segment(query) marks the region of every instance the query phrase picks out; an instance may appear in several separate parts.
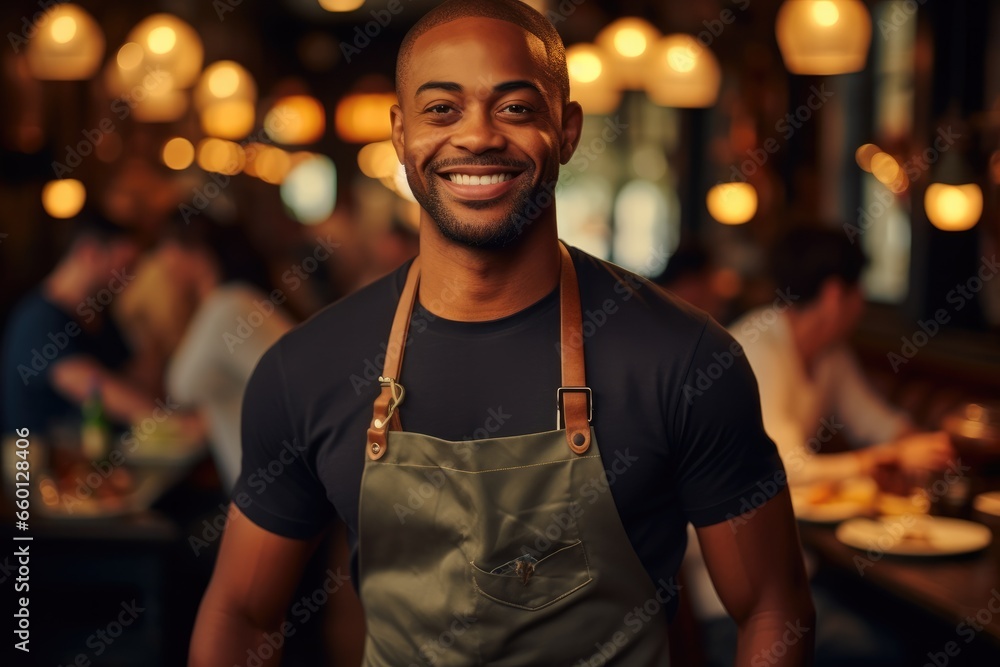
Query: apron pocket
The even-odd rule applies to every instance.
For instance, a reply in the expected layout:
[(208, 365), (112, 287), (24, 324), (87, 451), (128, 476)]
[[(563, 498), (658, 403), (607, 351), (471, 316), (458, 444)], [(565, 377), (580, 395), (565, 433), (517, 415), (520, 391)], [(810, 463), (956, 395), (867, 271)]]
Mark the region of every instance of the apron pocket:
[(541, 609), (569, 595), (592, 581), (583, 542), (579, 541), (561, 548), (537, 561), (529, 556), (519, 558), (489, 570), (483, 569), (474, 562), (470, 563), (477, 592), (485, 597), (505, 605), (528, 610)]

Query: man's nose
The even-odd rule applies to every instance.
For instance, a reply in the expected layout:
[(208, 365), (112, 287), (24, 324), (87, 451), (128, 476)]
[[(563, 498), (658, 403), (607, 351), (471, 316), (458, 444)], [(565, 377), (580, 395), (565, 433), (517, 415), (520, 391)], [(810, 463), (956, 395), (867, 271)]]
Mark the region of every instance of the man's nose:
[(478, 154), (493, 150), (502, 150), (506, 145), (506, 139), (496, 126), (496, 121), (488, 109), (467, 112), (455, 126), (455, 131), (450, 142), (455, 146), (464, 149), (474, 154)]

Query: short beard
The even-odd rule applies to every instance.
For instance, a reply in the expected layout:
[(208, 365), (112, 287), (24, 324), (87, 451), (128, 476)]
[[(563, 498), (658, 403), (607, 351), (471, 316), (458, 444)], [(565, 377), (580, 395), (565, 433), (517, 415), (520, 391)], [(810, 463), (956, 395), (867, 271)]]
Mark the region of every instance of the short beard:
[[(408, 180), (414, 197), (435, 223), (445, 238), (468, 247), (487, 250), (497, 250), (510, 247), (520, 240), (527, 226), (539, 217), (541, 210), (552, 205), (554, 186), (543, 183), (533, 185), (535, 164), (495, 158), (487, 160), (457, 160), (433, 162), (425, 168), (426, 191), (408, 175), (417, 173), (413, 163), (407, 165)], [(468, 224), (459, 219), (445, 204), (437, 172), (442, 168), (458, 165), (484, 165), (516, 168), (522, 172), (519, 176), (522, 181), (513, 192), (507, 195), (513, 200), (507, 211), (489, 225)], [(472, 209), (483, 209), (492, 206), (494, 202), (467, 202), (462, 205)], [(538, 202), (548, 199), (545, 208)]]

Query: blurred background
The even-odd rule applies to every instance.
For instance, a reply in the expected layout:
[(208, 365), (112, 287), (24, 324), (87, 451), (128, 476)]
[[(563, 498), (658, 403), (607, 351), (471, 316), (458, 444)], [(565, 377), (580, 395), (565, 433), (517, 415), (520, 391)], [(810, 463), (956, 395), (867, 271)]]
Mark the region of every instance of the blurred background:
[[(207, 580), (238, 458), (234, 425), (243, 384), (263, 350), (289, 327), (394, 268), (416, 252), (417, 208), (388, 139), (396, 49), (407, 29), (436, 2), (429, 0), (165, 0), (161, 2), (11, 0), (0, 9), (0, 299), (0, 317), (8, 351), (4, 367), (5, 513), (15, 511), (12, 467), (21, 448), (9, 435), (26, 418), (17, 400), (51, 373), (58, 394), (32, 399), (56, 412), (32, 415), (32, 469), (55, 471), (33, 494), (32, 655), (42, 664), (182, 665), (197, 602)], [(567, 44), (572, 93), (587, 113), (583, 140), (556, 189), (560, 235), (566, 242), (656, 280), (726, 323), (776, 298), (766, 255), (774, 240), (801, 226), (838, 231), (869, 257), (860, 280), (867, 307), (849, 343), (878, 393), (922, 428), (935, 429), (959, 406), (1000, 397), (1000, 247), (1000, 4), (983, 0), (696, 0), (686, 1), (537, 0)], [(356, 648), (343, 648), (364, 629), (349, 593), (322, 584), (346, 569), (342, 540), (335, 534), (320, 553), (304, 595), (317, 600), (290, 646), (288, 664), (322, 664), (294, 658), (324, 644), (331, 664), (354, 664)], [(974, 603), (950, 607), (942, 602), (892, 610), (930, 632), (927, 651), (937, 651)], [(38, 312), (34, 328), (20, 324), (17, 308), (43, 284), (71, 317)], [(92, 366), (56, 363), (84, 340), (107, 353), (112, 334), (127, 354), (97, 354)], [(1000, 566), (994, 550), (974, 585), (987, 601)], [(1000, 644), (1000, 615), (981, 644), (989, 661)], [(6, 560), (0, 574), (5, 598), (13, 599), (15, 572)], [(908, 595), (898, 582), (877, 593), (895, 604)]]

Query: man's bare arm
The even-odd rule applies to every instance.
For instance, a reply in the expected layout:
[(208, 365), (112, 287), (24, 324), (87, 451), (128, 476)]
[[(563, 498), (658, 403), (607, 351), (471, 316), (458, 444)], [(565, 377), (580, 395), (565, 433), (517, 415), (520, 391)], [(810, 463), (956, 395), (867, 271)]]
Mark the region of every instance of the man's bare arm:
[(762, 506), (723, 523), (697, 529), (699, 540), (710, 575), (724, 605), (738, 625), (737, 667), (756, 667), (763, 664), (788, 666), (811, 665), (815, 638), (815, 618), (797, 530), (788, 493), (786, 489)]
[(136, 423), (150, 416), (156, 405), (152, 398), (120, 376), (108, 370), (92, 357), (85, 355), (76, 355), (57, 361), (53, 366), (51, 372), (52, 383), (56, 390), (75, 403), (80, 404), (86, 401), (94, 387), (99, 388), (103, 405), (108, 414), (116, 420), (127, 423)]
[[(300, 579), (305, 565), (321, 538), (305, 541), (281, 537), (259, 527), (243, 515), (235, 505), (230, 505), (229, 519), (211, 581), (200, 606), (191, 642), (188, 667), (214, 667), (245, 664), (249, 651), (260, 658), (262, 646), (272, 647), (274, 642), (267, 642), (267, 635), (280, 631), (291, 597)], [(278, 666), (281, 661), (281, 650), (276, 648), (272, 657), (260, 661), (265, 666)]]

